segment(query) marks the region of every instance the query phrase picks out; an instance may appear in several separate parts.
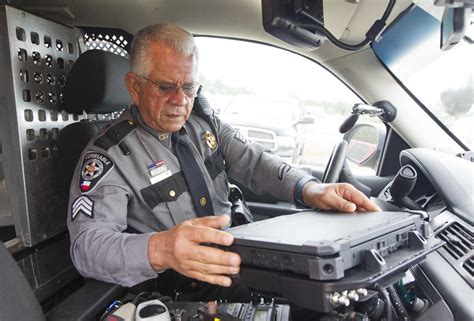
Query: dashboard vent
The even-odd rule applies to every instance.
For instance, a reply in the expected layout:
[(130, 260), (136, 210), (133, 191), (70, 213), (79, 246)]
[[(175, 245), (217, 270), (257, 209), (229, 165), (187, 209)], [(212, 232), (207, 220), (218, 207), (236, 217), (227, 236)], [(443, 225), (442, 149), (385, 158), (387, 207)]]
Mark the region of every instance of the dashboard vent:
[(473, 256), (467, 260), (463, 265), (463, 268), (472, 276), (470, 277), (474, 277), (474, 256)]
[(444, 247), (453, 257), (456, 261), (461, 258), (473, 249), (474, 239), (474, 233), (468, 230), (457, 222), (455, 222), (439, 233), (438, 237), (442, 240), (446, 242)]
[(471, 231), (466, 227), (456, 222), (454, 222), (440, 232), (437, 236), (440, 239), (446, 242), (446, 243), (443, 247), (445, 254), (441, 253), (465, 278), (470, 278), (473, 282), (474, 274), (474, 258), (473, 254), (474, 246), (474, 232)]

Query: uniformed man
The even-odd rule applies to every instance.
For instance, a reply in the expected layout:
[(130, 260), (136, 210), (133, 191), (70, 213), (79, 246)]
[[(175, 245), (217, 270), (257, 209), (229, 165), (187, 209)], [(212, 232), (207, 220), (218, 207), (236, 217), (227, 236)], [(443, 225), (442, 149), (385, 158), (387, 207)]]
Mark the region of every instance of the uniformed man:
[[(160, 271), (172, 269), (183, 275), (202, 281), (227, 287), (231, 285), (230, 275), (238, 273), (241, 260), (239, 255), (204, 244), (231, 245), (233, 241), (232, 235), (220, 229), (229, 225), (230, 203), (228, 199), (228, 176), (233, 178), (258, 193), (268, 193), (280, 199), (321, 209), (333, 209), (344, 212), (380, 210), (367, 198), (349, 184), (317, 184), (311, 176), (292, 168), (260, 145), (250, 143), (235, 130), (215, 117), (198, 103), (199, 110), (192, 112), (198, 86), (196, 82), (198, 55), (192, 35), (179, 27), (167, 24), (149, 26), (139, 32), (133, 41), (131, 53), (131, 71), (126, 75), (125, 83), (134, 103), (121, 117), (89, 143), (81, 157), (71, 186), (68, 221), (71, 238), (71, 255), (76, 268), (84, 276), (128, 286), (156, 277)], [(131, 229), (137, 233), (127, 233), (125, 229)]]

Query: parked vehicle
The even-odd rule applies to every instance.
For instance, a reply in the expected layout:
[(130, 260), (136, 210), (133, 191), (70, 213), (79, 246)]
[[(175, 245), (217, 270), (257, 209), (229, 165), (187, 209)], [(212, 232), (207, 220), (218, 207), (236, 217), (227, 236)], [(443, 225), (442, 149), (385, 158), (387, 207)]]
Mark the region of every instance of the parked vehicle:
[(287, 162), (291, 164), (299, 164), (303, 156), (304, 142), (304, 124), (311, 124), (315, 121), (310, 115), (306, 115), (304, 111), (297, 101), (288, 99), (280, 99), (268, 97), (261, 97), (253, 95), (241, 95), (234, 98), (226, 108), (221, 111), (219, 117), (234, 127), (240, 130), (243, 135), (252, 142), (260, 143), (268, 149), (281, 157)]

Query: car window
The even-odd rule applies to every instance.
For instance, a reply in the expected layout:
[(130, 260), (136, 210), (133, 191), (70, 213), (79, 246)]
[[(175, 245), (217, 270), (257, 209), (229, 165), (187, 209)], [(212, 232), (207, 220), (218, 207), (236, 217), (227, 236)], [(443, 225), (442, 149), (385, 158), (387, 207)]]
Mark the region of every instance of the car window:
[(298, 115), (296, 111), (298, 107), (298, 102), (293, 100), (285, 99), (275, 99), (271, 97), (262, 97), (250, 95), (249, 96), (243, 95), (239, 95), (234, 98), (225, 108), (222, 112), (228, 114), (242, 114), (251, 116), (252, 115), (264, 115), (273, 118), (284, 118), (295, 119)]
[[(474, 150), (474, 132), (472, 128), (474, 121), (474, 46), (472, 42), (474, 31), (474, 26), (473, 22), (466, 24), (466, 37), (450, 50), (440, 50), (440, 21), (419, 7), (415, 7), (394, 25), (386, 31), (380, 41), (373, 44), (374, 52), (407, 89), (413, 93), (430, 113), (447, 128), (470, 150)], [(423, 33), (413, 33), (407, 32), (407, 28), (411, 28), (415, 23), (422, 26)], [(474, 12), (469, 19), (474, 21)]]
[[(290, 52), (274, 47), (237, 40), (203, 37), (196, 37), (200, 62), (199, 73), (199, 80), (203, 86), (203, 92), (221, 119), (238, 129), (250, 140), (260, 143), (283, 158), (287, 163), (306, 165), (322, 168), (326, 166), (334, 145), (343, 138), (339, 131), (339, 126), (350, 113), (353, 105), (362, 101), (338, 79), (315, 62)], [(352, 172), (370, 174), (374, 173), (378, 162), (373, 161), (371, 167), (351, 165)], [(369, 119), (369, 122), (381, 122), (377, 119)]]

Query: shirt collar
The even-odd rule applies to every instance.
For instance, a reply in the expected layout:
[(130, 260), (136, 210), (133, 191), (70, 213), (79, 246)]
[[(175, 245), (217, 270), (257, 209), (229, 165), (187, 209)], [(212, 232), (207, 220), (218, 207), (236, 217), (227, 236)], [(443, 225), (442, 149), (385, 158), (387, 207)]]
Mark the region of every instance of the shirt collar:
[(171, 133), (167, 132), (160, 132), (155, 129), (150, 127), (143, 121), (141, 117), (137, 106), (132, 104), (131, 109), (131, 113), (133, 120), (138, 126), (146, 131), (150, 134), (161, 143), (166, 146), (170, 148), (171, 146)]

